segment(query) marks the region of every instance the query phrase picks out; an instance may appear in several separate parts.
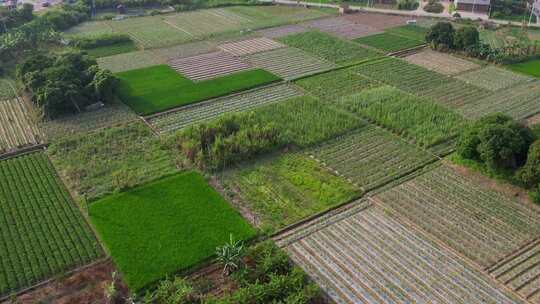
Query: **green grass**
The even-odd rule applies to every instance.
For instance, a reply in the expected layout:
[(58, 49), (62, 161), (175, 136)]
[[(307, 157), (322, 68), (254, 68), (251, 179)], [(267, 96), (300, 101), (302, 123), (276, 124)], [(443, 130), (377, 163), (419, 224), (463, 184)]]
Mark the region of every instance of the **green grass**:
[(316, 31), (311, 31), (307, 32), (291, 35), (278, 39), (280, 41), (292, 47), (295, 47), (305, 51), (323, 59), (340, 64), (345, 65), (359, 62), (379, 56), (377, 52), (373, 51), (351, 42), (334, 37), (328, 34)]
[(354, 41), (361, 44), (376, 48), (382, 50), (386, 52), (393, 52), (408, 49), (424, 44), (425, 42), (419, 40), (413, 39), (399, 35), (394, 34), (385, 32), (386, 33), (382, 33), (359, 38), (355, 39)]
[(410, 94), (404, 92), (389, 86), (377, 87), (343, 99), (342, 104), (349, 111), (359, 114), (364, 117), (397, 133), (404, 135), (414, 141), (421, 146), (428, 147), (438, 144), (458, 135), (461, 131), (466, 121), (459, 115), (437, 104)]
[(52, 166), (46, 156), (42, 153), (33, 153), (0, 161), (0, 246), (2, 266), (0, 268), (0, 297), (62, 274), (66, 271), (91, 262), (103, 254), (101, 249), (94, 235), (58, 178)]
[(508, 65), (509, 68), (514, 71), (539, 78), (540, 78), (540, 59), (536, 59), (536, 60), (527, 61), (525, 62)]
[(109, 56), (136, 51), (138, 50), (137, 46), (131, 41), (128, 42), (120, 43), (112, 45), (99, 47), (94, 48), (85, 50), (88, 54), (96, 58), (106, 57)]
[(231, 189), (237, 189), (243, 201), (249, 209), (256, 213), (265, 229), (275, 230), (296, 222), (302, 219), (354, 198), (359, 194), (360, 190), (348, 183), (342, 178), (332, 174), (318, 163), (302, 154), (287, 154), (274, 156), (227, 171), (222, 175), (224, 185)]
[(123, 72), (116, 74), (120, 80), (120, 94), (122, 101), (130, 106), (133, 110), (139, 114), (146, 115), (176, 107), (186, 105), (248, 89), (280, 80), (280, 78), (266, 71), (258, 69), (241, 72), (200, 82), (194, 82), (178, 73), (167, 65), (159, 65), (151, 67)]
[(162, 176), (176, 172), (175, 162), (171, 151), (156, 138), (148, 127), (139, 121), (127, 125), (103, 129), (87, 134), (83, 133), (54, 142), (49, 146), (48, 152), (52, 160), (67, 184), (80, 199), (84, 197), (89, 200), (93, 200), (116, 191), (141, 184)]
[(425, 43), (425, 37), (429, 29), (424, 27), (412, 25), (403, 25), (405, 26), (394, 27), (388, 29), (384, 32), (405, 37)]
[(255, 230), (214, 190), (210, 187), (198, 173), (188, 172), (171, 176), (128, 191), (104, 198), (92, 204), (89, 211), (91, 220), (109, 251), (111, 256), (123, 275), (124, 279), (132, 291), (138, 291), (156, 281), (176, 272), (188, 269), (209, 258), (214, 254), (216, 247), (225, 244), (232, 233), (235, 239), (246, 239), (254, 236)]

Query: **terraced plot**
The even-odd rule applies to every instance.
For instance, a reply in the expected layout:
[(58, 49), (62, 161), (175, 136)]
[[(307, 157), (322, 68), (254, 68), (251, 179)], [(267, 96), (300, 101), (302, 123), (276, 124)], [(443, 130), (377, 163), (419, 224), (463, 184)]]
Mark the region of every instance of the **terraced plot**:
[(488, 270), (491, 275), (502, 283), (506, 285), (526, 299), (535, 304), (540, 303), (540, 239), (537, 239), (515, 253), (506, 258)]
[(368, 125), (348, 134), (327, 142), (308, 151), (312, 156), (340, 175), (345, 177), (364, 191), (368, 191), (397, 179), (435, 160), (434, 156), (402, 141), (393, 135), (377, 127)]
[(176, 14), (165, 18), (164, 22), (193, 37), (203, 37), (215, 33), (239, 29), (243, 24), (252, 22), (251, 20), (245, 16), (233, 12), (227, 9), (220, 8), (218, 9), (212, 9)]
[(6, 160), (0, 161), (0, 227), (2, 227), (0, 237), (0, 250), (2, 254), (0, 261), (0, 297), (9, 293), (14, 292), (51, 277), (59, 275), (65, 271), (90, 262), (102, 255), (101, 249), (87, 224), (73, 203), (68, 193), (62, 186), (46, 156), (42, 153), (34, 153)]
[(280, 43), (270, 39), (262, 37), (263, 38), (255, 38), (222, 44), (218, 46), (219, 49), (235, 56), (243, 56), (276, 49), (281, 48), (286, 46)]
[(114, 73), (126, 71), (136, 69), (143, 68), (165, 63), (165, 61), (150, 51), (139, 51), (137, 52), (133, 52), (121, 54), (105, 57), (98, 58), (97, 61), (100, 68), (107, 69)]
[(398, 217), (408, 220), (414, 224), (479, 265), (486, 268), (491, 266), (526, 243), (540, 236), (540, 210), (531, 206), (525, 205), (504, 196), (477, 183), (470, 178), (446, 166), (442, 166), (378, 195), (373, 199)]
[(42, 135), (38, 128), (28, 115), (27, 110), (23, 104), (19, 99), (13, 99), (9, 100), (0, 100), (0, 154), (12, 151), (41, 143), (42, 139)]
[(378, 80), (399, 88), (407, 92), (431, 99), (451, 108), (457, 108), (476, 101), (485, 97), (490, 96), (491, 92), (477, 87), (460, 80), (446, 76), (416, 65), (408, 63), (400, 59), (393, 58), (390, 58), (354, 67), (355, 71), (367, 77)]
[(288, 244), (285, 248), (293, 260), (303, 268), (337, 304), (350, 303), (509, 303), (525, 303), (508, 292), (499, 290), (497, 285), (486, 275), (474, 269), (459, 257), (445, 248), (431, 241), (427, 236), (400, 223), (385, 213), (382, 208), (357, 202), (357, 206), (348, 211), (326, 219), (326, 223)]
[(502, 90), (492, 95), (472, 102), (457, 110), (468, 118), (476, 119), (492, 113), (502, 112), (516, 119), (521, 119), (526, 118), (540, 112), (540, 85), (540, 81), (534, 81)]
[(458, 78), (476, 86), (493, 91), (495, 91), (508, 88), (509, 87), (532, 80), (532, 78), (503, 69), (492, 66), (488, 66), (488, 67), (468, 72), (457, 76)]
[(256, 32), (263, 36), (269, 38), (278, 38), (283, 37), (288, 35), (300, 33), (308, 31), (308, 28), (298, 25), (283, 25), (285, 26), (281, 26), (264, 29), (258, 31)]
[(171, 132), (193, 124), (213, 119), (227, 113), (239, 112), (253, 109), (265, 105), (288, 99), (293, 97), (303, 95), (300, 91), (292, 85), (282, 84), (283, 85), (272, 86), (237, 95), (224, 97), (211, 100), (191, 106), (183, 107), (176, 111), (169, 112), (159, 115), (146, 118), (154, 129), (161, 133)]
[(112, 27), (114, 32), (124, 33), (129, 35), (139, 44), (146, 48), (153, 48), (169, 46), (185, 42), (192, 40), (192, 35), (170, 24), (165, 22), (161, 16), (149, 16), (147, 17), (128, 18), (120, 21), (111, 21), (107, 23)]
[(379, 32), (378, 30), (372, 27), (365, 25), (352, 22), (342, 17), (337, 17), (335, 18), (319, 19), (307, 22), (302, 25), (310, 28), (314, 28), (324, 32), (344, 38), (349, 39), (353, 39), (361, 37), (366, 36)]
[(335, 68), (334, 64), (314, 57), (300, 50), (293, 48), (282, 48), (276, 50), (254, 54), (246, 57), (244, 59), (254, 66), (260, 67), (273, 73), (285, 79), (291, 79), (330, 69)]
[(372, 88), (380, 85), (379, 83), (368, 78), (360, 75), (352, 69), (341, 69), (339, 70), (333, 71), (298, 80), (296, 84), (303, 88), (307, 91), (325, 101), (333, 102), (342, 97), (354, 94), (366, 89)]
[(428, 69), (442, 74), (449, 75), (453, 75), (464, 72), (470, 70), (475, 69), (480, 67), (478, 64), (447, 54), (426, 49), (424, 51), (410, 55), (404, 58), (407, 62), (421, 66)]
[(161, 62), (166, 62), (166, 61), (178, 58), (182, 58), (209, 53), (216, 51), (216, 47), (214, 43), (207, 41), (200, 41), (196, 42), (186, 43), (180, 45), (169, 47), (150, 50), (154, 55), (161, 59)]
[(190, 79), (197, 81), (210, 79), (246, 70), (251, 68), (251, 66), (229, 54), (221, 51), (200, 55), (184, 58), (170, 60), (168, 63), (173, 69)]

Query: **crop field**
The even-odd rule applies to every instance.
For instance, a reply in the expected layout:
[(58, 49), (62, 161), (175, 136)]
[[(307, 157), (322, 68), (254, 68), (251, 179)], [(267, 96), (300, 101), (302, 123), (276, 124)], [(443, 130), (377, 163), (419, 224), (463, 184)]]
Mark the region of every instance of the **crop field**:
[(132, 290), (136, 291), (164, 277), (193, 266), (209, 258), (215, 253), (216, 247), (226, 243), (231, 233), (237, 241), (252, 237), (255, 233), (254, 229), (213, 189), (207, 184), (202, 176), (195, 172), (186, 172), (167, 177), (133, 189), (104, 198), (90, 205), (90, 218), (108, 249), (111, 256), (123, 274), (123, 278)]
[(113, 31), (112, 27), (105, 21), (88, 21), (75, 26), (66, 31), (67, 36), (86, 37), (98, 36), (104, 34), (111, 34)]
[(120, 94), (122, 101), (128, 105), (136, 112), (143, 115), (151, 114), (176, 107), (191, 104), (212, 98), (218, 97), (245, 90), (280, 80), (280, 78), (266, 71), (260, 69), (250, 70), (195, 83), (179, 74), (168, 66), (163, 65), (156, 66), (119, 73), (117, 75), (120, 79)]
[(486, 275), (476, 270), (454, 253), (433, 242), (425, 235), (399, 222), (387, 214), (378, 206), (357, 202), (359, 207), (327, 219), (327, 223), (288, 244), (285, 249), (290, 255), (293, 261), (300, 265), (322, 288), (336, 303), (525, 303), (511, 293), (502, 290)]
[(324, 143), (309, 150), (308, 153), (336, 173), (345, 177), (364, 191), (368, 191), (397, 179), (435, 160), (434, 156), (418, 148), (403, 141), (392, 134), (372, 125), (367, 125), (350, 133)]
[(170, 151), (162, 145), (159, 139), (153, 136), (151, 130), (140, 121), (136, 121), (127, 125), (101, 129), (87, 134), (83, 133), (54, 142), (48, 148), (48, 154), (69, 188), (81, 200), (91, 201), (108, 194), (144, 183), (162, 176), (176, 172), (174, 157)]
[(296, 222), (306, 217), (325, 210), (333, 206), (347, 201), (353, 198), (358, 194), (358, 190), (342, 178), (332, 174), (315, 161), (302, 154), (285, 154), (268, 158), (241, 166), (227, 171), (220, 175), (221, 180), (225, 187), (237, 191), (248, 208), (256, 213), (260, 227), (269, 227), (273, 230), (279, 229)]
[(217, 46), (221, 50), (236, 56), (242, 56), (268, 51), (285, 47), (284, 45), (280, 43), (265, 37), (255, 38), (232, 42), (226, 43)]
[(464, 119), (460, 115), (441, 106), (435, 103), (404, 92), (392, 87), (384, 86), (367, 90), (351, 96), (343, 98), (340, 105), (352, 113), (356, 113), (369, 120), (407, 138), (423, 147), (430, 147), (444, 142), (451, 138), (458, 136), (461, 132), (465, 124)]
[(481, 68), (478, 64), (451, 55), (430, 50), (426, 49), (427, 50), (414, 54), (410, 55), (404, 58), (407, 62), (421, 66), (425, 68), (442, 74), (449, 75), (453, 75), (465, 72), (474, 69)]
[(535, 304), (540, 303), (540, 239), (537, 239), (518, 251), (489, 269), (488, 272), (500, 282), (506, 285), (526, 299)]
[(540, 104), (538, 101), (540, 97), (540, 81), (533, 81), (535, 82), (526, 83), (503, 90), (500, 91), (493, 95), (467, 104), (458, 110), (460, 113), (469, 118), (476, 119), (489, 114), (499, 112), (504, 113), (516, 119), (521, 119), (526, 118), (540, 112)]
[(410, 18), (406, 16), (390, 15), (386, 14), (366, 13), (357, 13), (353, 14), (349, 14), (344, 17), (352, 22), (362, 24), (382, 31), (389, 28), (406, 25), (406, 23)]
[(304, 51), (325, 60), (345, 65), (350, 64), (379, 56), (377, 52), (364, 48), (352, 42), (342, 40), (321, 32), (313, 31), (291, 35), (278, 39), (281, 42)]
[(259, 33), (259, 34), (270, 39), (283, 37), (288, 35), (302, 33), (308, 31), (309, 29), (303, 26), (297, 25), (282, 25), (284, 26), (274, 27), (263, 29), (256, 32)]
[(531, 78), (520, 74), (514, 73), (510, 71), (492, 66), (489, 66), (484, 68), (472, 71), (458, 75), (457, 78), (458, 78), (472, 84), (488, 90), (495, 91), (508, 88), (531, 80)]
[(131, 41), (125, 42), (117, 44), (105, 46), (98, 47), (84, 50), (90, 55), (95, 58), (107, 57), (119, 54), (128, 53), (133, 52), (139, 50), (139, 49), (135, 43)]
[(152, 126), (156, 130), (161, 133), (172, 132), (194, 124), (214, 119), (224, 114), (251, 110), (266, 105), (282, 101), (294, 97), (302, 95), (301, 91), (292, 85), (284, 84), (271, 86), (233, 96), (228, 96), (206, 101), (190, 106), (183, 107), (175, 111), (168, 112), (147, 118), (147, 120)]
[(413, 48), (421, 45), (425, 43), (424, 41), (412, 39), (410, 38), (385, 32), (356, 39), (354, 41), (360, 44), (365, 45), (376, 48), (388, 53)]
[(218, 8), (220, 9), (214, 9), (190, 12), (175, 14), (164, 18), (164, 22), (193, 37), (203, 37), (212, 34), (240, 29), (243, 24), (251, 23), (250, 19), (240, 14), (237, 14), (227, 9)]
[(301, 25), (311, 28), (314, 28), (326, 33), (341, 37), (347, 39), (353, 39), (373, 34), (378, 32), (378, 30), (369, 26), (364, 25), (355, 23), (350, 21), (343, 17), (335, 17), (337, 18), (316, 19), (318, 20), (309, 21)]
[(396, 35), (423, 42), (425, 43), (425, 37), (427, 33), (429, 30), (429, 28), (413, 25), (405, 25), (401, 26), (388, 28), (385, 32)]
[(509, 68), (514, 71), (517, 72), (527, 75), (533, 76), (539, 78), (540, 78), (540, 59), (536, 60), (534, 60), (508, 65)]
[(487, 268), (528, 242), (540, 236), (540, 210), (532, 206), (520, 203), (493, 190), (487, 189), (470, 178), (446, 166), (442, 166), (394, 188), (377, 195), (374, 199), (392, 213), (417, 225), (426, 232), (483, 267)]
[(334, 14), (327, 11), (316, 9), (307, 9), (299, 7), (282, 5), (274, 5), (270, 6), (264, 5), (266, 6), (238, 6), (227, 8), (227, 10), (247, 18), (254, 22), (248, 26), (250, 29), (276, 26), (310, 20), (329, 16)]
[(21, 100), (16, 98), (9, 100), (0, 100), (0, 154), (41, 143), (42, 139), (42, 134), (30, 117), (29, 118), (28, 112)]
[(72, 115), (61, 117), (51, 120), (43, 121), (39, 123), (39, 127), (42, 131), (48, 142), (56, 141), (65, 138), (90, 132), (95, 130), (136, 120), (137, 116), (129, 107), (117, 101), (116, 103), (108, 104), (104, 107), (98, 110), (83, 112), (76, 115)]
[(335, 64), (314, 57), (296, 48), (287, 48), (289, 47), (250, 55), (244, 58), (246, 61), (253, 65), (264, 69), (284, 79), (292, 79), (311, 74), (335, 68)]
[(349, 67), (348, 69), (342, 69), (321, 74), (301, 79), (294, 82), (300, 87), (325, 101), (334, 102), (344, 96), (351, 95), (370, 88), (381, 85), (377, 82), (366, 77), (360, 75)]
[(168, 64), (179, 73), (188, 78), (194, 81), (206, 80), (218, 77), (223, 76), (250, 69), (250, 65), (238, 59), (230, 54), (220, 51), (190, 57), (170, 60)]
[(89, 263), (102, 255), (101, 249), (84, 219), (61, 184), (46, 156), (42, 153), (33, 153), (0, 161), (0, 226), (2, 227), (0, 237), (0, 250), (2, 254), (0, 272), (0, 296), (23, 289), (46, 279), (59, 275), (68, 270)]
[(136, 51), (138, 52), (133, 52), (121, 54), (105, 57), (98, 58), (97, 61), (100, 67), (100, 68), (107, 69), (115, 73), (136, 69), (144, 68), (160, 64), (164, 64), (166, 61), (160, 58), (150, 51)]
[(7, 99), (11, 99), (16, 97), (16, 94), (14, 88), (15, 82), (11, 79), (5, 78), (1, 78), (0, 76), (0, 100)]
[(449, 77), (399, 59), (391, 58), (365, 64), (354, 68), (354, 70), (363, 75), (386, 83), (401, 89), (407, 92), (428, 98), (440, 103), (445, 106), (452, 108), (457, 108), (485, 97), (490, 96), (491, 92), (477, 87), (460, 80)]
[(169, 47), (153, 49), (150, 52), (154, 54), (160, 59), (162, 63), (173, 59), (189, 57), (213, 52), (217, 50), (215, 43), (208, 41), (196, 41), (198, 42), (185, 43), (180, 45)]

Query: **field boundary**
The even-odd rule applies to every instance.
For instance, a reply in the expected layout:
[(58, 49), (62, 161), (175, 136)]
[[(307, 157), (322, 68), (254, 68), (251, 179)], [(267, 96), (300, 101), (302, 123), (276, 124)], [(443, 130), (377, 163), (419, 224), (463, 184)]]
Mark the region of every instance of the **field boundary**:
[(42, 143), (35, 145), (29, 146), (2, 154), (0, 156), (0, 161), (5, 160), (16, 157), (32, 153), (40, 150), (40, 149), (44, 150), (48, 147), (48, 143)]

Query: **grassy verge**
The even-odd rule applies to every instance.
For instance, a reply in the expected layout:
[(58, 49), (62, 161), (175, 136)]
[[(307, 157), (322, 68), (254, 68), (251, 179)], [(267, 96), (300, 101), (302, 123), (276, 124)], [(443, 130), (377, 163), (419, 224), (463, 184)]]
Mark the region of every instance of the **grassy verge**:
[(120, 93), (121, 99), (139, 114), (146, 115), (165, 110), (175, 107), (190, 104), (244, 90), (248, 89), (280, 80), (280, 78), (266, 71), (258, 69), (241, 72), (200, 82), (194, 82), (184, 77), (165, 64), (150, 67), (118, 73), (117, 75), (120, 79)]
[(191, 267), (211, 257), (215, 252), (216, 247), (227, 242), (231, 233), (236, 239), (245, 239), (254, 235), (255, 231), (217, 192), (210, 187), (198, 173), (188, 172), (168, 177), (131, 190), (101, 199), (90, 206), (90, 217), (113, 259), (122, 272), (129, 287), (134, 291), (138, 291), (150, 284), (171, 274)]

